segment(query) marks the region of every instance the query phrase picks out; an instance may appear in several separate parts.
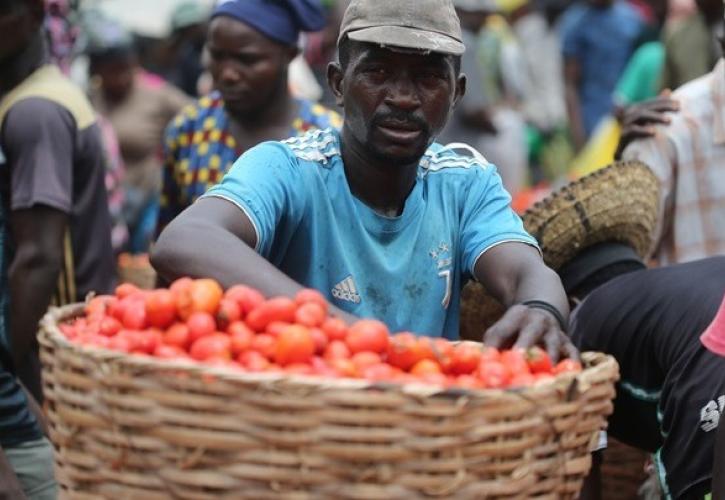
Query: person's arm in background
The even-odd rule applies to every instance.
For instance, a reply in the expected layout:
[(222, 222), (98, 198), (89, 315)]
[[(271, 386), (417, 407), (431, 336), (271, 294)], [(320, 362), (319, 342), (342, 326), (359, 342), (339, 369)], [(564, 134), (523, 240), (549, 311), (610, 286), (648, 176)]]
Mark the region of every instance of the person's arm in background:
[(616, 114), (622, 128), (614, 159), (620, 160), (626, 147), (636, 140), (651, 138), (656, 134), (656, 125), (667, 125), (672, 121), (668, 113), (679, 112), (679, 102), (671, 97), (670, 89), (665, 89), (656, 97), (639, 103), (618, 108)]
[(163, 143), (163, 158), (162, 183), (160, 197), (160, 208), (156, 228), (155, 236), (158, 238), (162, 231), (181, 211), (179, 195), (180, 187), (177, 182), (176, 171), (179, 161), (178, 157), (179, 145), (178, 140), (181, 133), (181, 125), (176, 121), (183, 122), (182, 114), (180, 114), (170, 122), (165, 131)]
[(631, 143), (622, 153), (622, 160), (638, 160), (646, 164), (660, 181), (659, 203), (657, 221), (653, 237), (653, 244), (650, 254), (656, 254), (659, 247), (665, 235), (671, 230), (672, 222), (672, 212), (674, 208), (677, 157), (675, 147), (666, 134), (664, 126), (654, 128), (654, 136), (647, 139), (641, 139)]
[(15, 252), (9, 267), (10, 307), (10, 335), (14, 365), (19, 378), (37, 400), (42, 401), (42, 388), (40, 382), (40, 368), (35, 352), (38, 323), (47, 310), (57, 286), (64, 256), (64, 237), (68, 222), (68, 218), (66, 214), (56, 209), (41, 205), (37, 205), (29, 209), (13, 211), (10, 217), (10, 223)]
[(64, 262), (64, 240), (72, 207), (73, 177), (73, 151), (75, 143), (76, 125), (73, 117), (66, 109), (43, 99), (28, 99), (15, 105), (7, 115), (4, 130), (4, 142), (10, 173), (10, 210), (9, 219), (10, 237), (15, 249), (9, 265), (10, 313), (11, 320), (9, 332), (13, 361), (19, 378), (38, 401), (42, 403), (42, 391), (40, 383), (40, 366), (36, 351), (36, 338), (38, 323), (47, 309), (57, 288), (59, 278)]
[(13, 469), (1, 447), (0, 448), (0, 500), (26, 500), (27, 498), (17, 477)]

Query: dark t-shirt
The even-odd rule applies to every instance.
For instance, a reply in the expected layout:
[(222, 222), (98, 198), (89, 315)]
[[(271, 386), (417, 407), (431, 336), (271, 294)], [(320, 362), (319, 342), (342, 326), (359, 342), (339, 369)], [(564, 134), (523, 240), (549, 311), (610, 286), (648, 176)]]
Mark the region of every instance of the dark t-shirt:
[(26, 398), (16, 380), (9, 353), (8, 340), (10, 322), (9, 307), (8, 267), (12, 259), (14, 248), (9, 226), (9, 215), (14, 211), (44, 205), (61, 211), (69, 215), (69, 223), (63, 245), (63, 267), (52, 303), (58, 305), (81, 301), (90, 290), (105, 293), (112, 289), (115, 274), (111, 241), (111, 224), (105, 188), (105, 164), (100, 130), (95, 122), (91, 108), (79, 90), (74, 87), (54, 68), (43, 67), (0, 101), (0, 446), (8, 448), (41, 437), (36, 420), (28, 409)]
[(655, 453), (655, 467), (671, 498), (702, 498), (710, 489), (715, 432), (722, 419), (719, 415), (725, 407), (725, 359), (708, 351), (700, 342), (700, 336), (713, 319), (725, 293), (725, 257), (713, 257), (684, 264), (630, 273), (612, 280), (593, 291), (574, 312), (570, 329), (574, 343), (582, 350), (602, 351), (613, 355), (620, 364), (621, 379), (618, 383), (614, 414), (610, 417), (609, 428), (612, 435), (625, 442)]

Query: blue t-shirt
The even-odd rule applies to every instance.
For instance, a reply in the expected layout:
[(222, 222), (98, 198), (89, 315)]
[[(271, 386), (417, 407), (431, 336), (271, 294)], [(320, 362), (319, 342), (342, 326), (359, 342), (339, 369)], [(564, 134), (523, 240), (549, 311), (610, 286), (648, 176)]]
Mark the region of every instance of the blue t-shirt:
[(504, 189), (494, 166), (481, 159), (461, 155), (434, 143), (421, 159), (415, 184), (399, 217), (384, 217), (351, 194), (341, 157), (338, 131), (324, 129), (281, 142), (267, 142), (251, 149), (241, 156), (221, 182), (205, 195), (224, 198), (240, 207), (253, 222), (258, 236), (257, 251), (279, 269), (301, 284), (322, 291), (333, 304), (354, 315), (381, 319), (394, 331), (409, 330), (420, 334), (458, 339), (460, 292), (464, 277), (471, 276), (478, 257), (493, 246), (508, 241), (522, 242), (536, 246), (536, 242), (523, 228), (521, 220), (510, 208), (510, 196)]
[(634, 50), (643, 29), (643, 21), (635, 9), (623, 0), (616, 0), (611, 6), (606, 8), (595, 7), (585, 2), (576, 3), (566, 11), (561, 22), (562, 51), (565, 58), (572, 58), (579, 63), (581, 70), (581, 78), (578, 91), (580, 99), (582, 118), (587, 135), (591, 134), (598, 123), (612, 109), (614, 89)]

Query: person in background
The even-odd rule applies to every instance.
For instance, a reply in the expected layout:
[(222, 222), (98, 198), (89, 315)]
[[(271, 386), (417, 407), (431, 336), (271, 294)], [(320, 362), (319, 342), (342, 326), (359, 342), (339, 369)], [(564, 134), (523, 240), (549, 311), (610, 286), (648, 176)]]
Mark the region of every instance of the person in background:
[(665, 89), (676, 89), (688, 82), (706, 74), (711, 71), (720, 56), (720, 46), (718, 40), (723, 33), (723, 0), (696, 0), (697, 10), (685, 18), (675, 22), (665, 30), (663, 41), (665, 49), (665, 58), (661, 86)]
[[(625, 117), (625, 124), (634, 124), (641, 135), (654, 134), (650, 137), (635, 140), (623, 149), (621, 156), (624, 160), (638, 159), (647, 164), (661, 181), (660, 202), (653, 257), (661, 265), (690, 261), (716, 255), (725, 255), (725, 225), (722, 221), (725, 210), (725, 192), (722, 188), (725, 182), (725, 62), (722, 57), (710, 73), (686, 84), (675, 91), (671, 98), (665, 97), (630, 111), (637, 116)], [(663, 116), (664, 112), (679, 108), (679, 112)], [(623, 134), (627, 141), (632, 140), (627, 130)]]
[(161, 147), (165, 126), (190, 101), (183, 93), (158, 77), (142, 70), (137, 63), (132, 37), (115, 22), (102, 18), (87, 20), (89, 71), (92, 76), (90, 92), (91, 100), (96, 110), (110, 122), (117, 136), (125, 169), (124, 188), (125, 192), (124, 213), (130, 236), (129, 249), (130, 253), (146, 253), (152, 239), (159, 208), (159, 195), (161, 187), (162, 169)]
[(504, 18), (497, 14), (498, 6), (491, 0), (454, 0), (461, 23), (466, 51), (462, 57), (462, 71), (467, 75), (469, 92), (463, 97), (452, 118), (437, 140), (443, 143), (468, 143), (498, 167), (504, 186), (510, 193), (515, 194), (526, 184), (528, 173), (527, 148), (523, 115), (517, 109), (519, 100), (523, 92), (523, 57), (513, 34)]
[(614, 89), (639, 40), (644, 26), (643, 21), (633, 7), (624, 0), (588, 0), (573, 4), (562, 17), (560, 28), (564, 66), (565, 94), (571, 135), (576, 149), (581, 149), (602, 118), (612, 111)]
[[(12, 467), (26, 496), (34, 500), (54, 499), (56, 495), (52, 446), (42, 433), (38, 419), (30, 409), (30, 400), (18, 383), (18, 376), (38, 400), (42, 400), (36, 333), (38, 323), (50, 304), (60, 305), (82, 301), (88, 292), (108, 293), (113, 289), (114, 270), (110, 231), (111, 225), (104, 184), (105, 170), (102, 141), (93, 110), (82, 91), (65, 78), (57, 67), (47, 64), (46, 34), (43, 29), (44, 7), (42, 0), (6, 0), (0, 4), (0, 28), (5, 40), (0, 46), (0, 166), (0, 372), (0, 443), (7, 463)], [(5, 470), (0, 490), (7, 487)]]
[(263, 141), (281, 139), (300, 134), (312, 129), (341, 126), (341, 119), (337, 113), (312, 102), (293, 98), (288, 87), (288, 66), (299, 51), (297, 43), (301, 31), (320, 30), (324, 24), (323, 10), (315, 0), (288, 0), (272, 3), (261, 0), (233, 0), (219, 4), (213, 12), (205, 48), (208, 65), (216, 90), (186, 108), (173, 119), (166, 131), (164, 145), (164, 171), (160, 213), (157, 228), (158, 232), (209, 188), (219, 182), (235, 160), (248, 149)]
[(209, 13), (198, 1), (184, 1), (177, 6), (172, 13), (170, 21), (171, 27), (169, 58), (166, 65), (167, 69), (162, 74), (166, 80), (190, 96), (195, 97), (199, 95), (199, 81), (204, 69), (202, 63), (202, 56), (206, 33)]
[(625, 444), (653, 453), (655, 470), (663, 498), (682, 499), (706, 499), (712, 490), (715, 442), (725, 406), (725, 359), (707, 349), (699, 339), (716, 314), (725, 294), (725, 255), (672, 266), (648, 269), (631, 248), (623, 244), (608, 242), (589, 247), (558, 271), (571, 300), (579, 304), (572, 312), (570, 327), (572, 339), (580, 350), (605, 352), (615, 357), (621, 368), (613, 414), (609, 418), (608, 433)]

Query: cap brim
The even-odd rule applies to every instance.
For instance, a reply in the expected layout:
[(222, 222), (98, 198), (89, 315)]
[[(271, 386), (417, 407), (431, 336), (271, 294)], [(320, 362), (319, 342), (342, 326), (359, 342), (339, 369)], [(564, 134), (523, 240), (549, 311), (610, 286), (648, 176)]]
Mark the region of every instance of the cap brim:
[(407, 27), (395, 26), (377, 26), (348, 32), (347, 36), (351, 39), (356, 41), (372, 43), (384, 46), (388, 46), (447, 54), (462, 55), (465, 50), (464, 44), (457, 40), (444, 34)]

